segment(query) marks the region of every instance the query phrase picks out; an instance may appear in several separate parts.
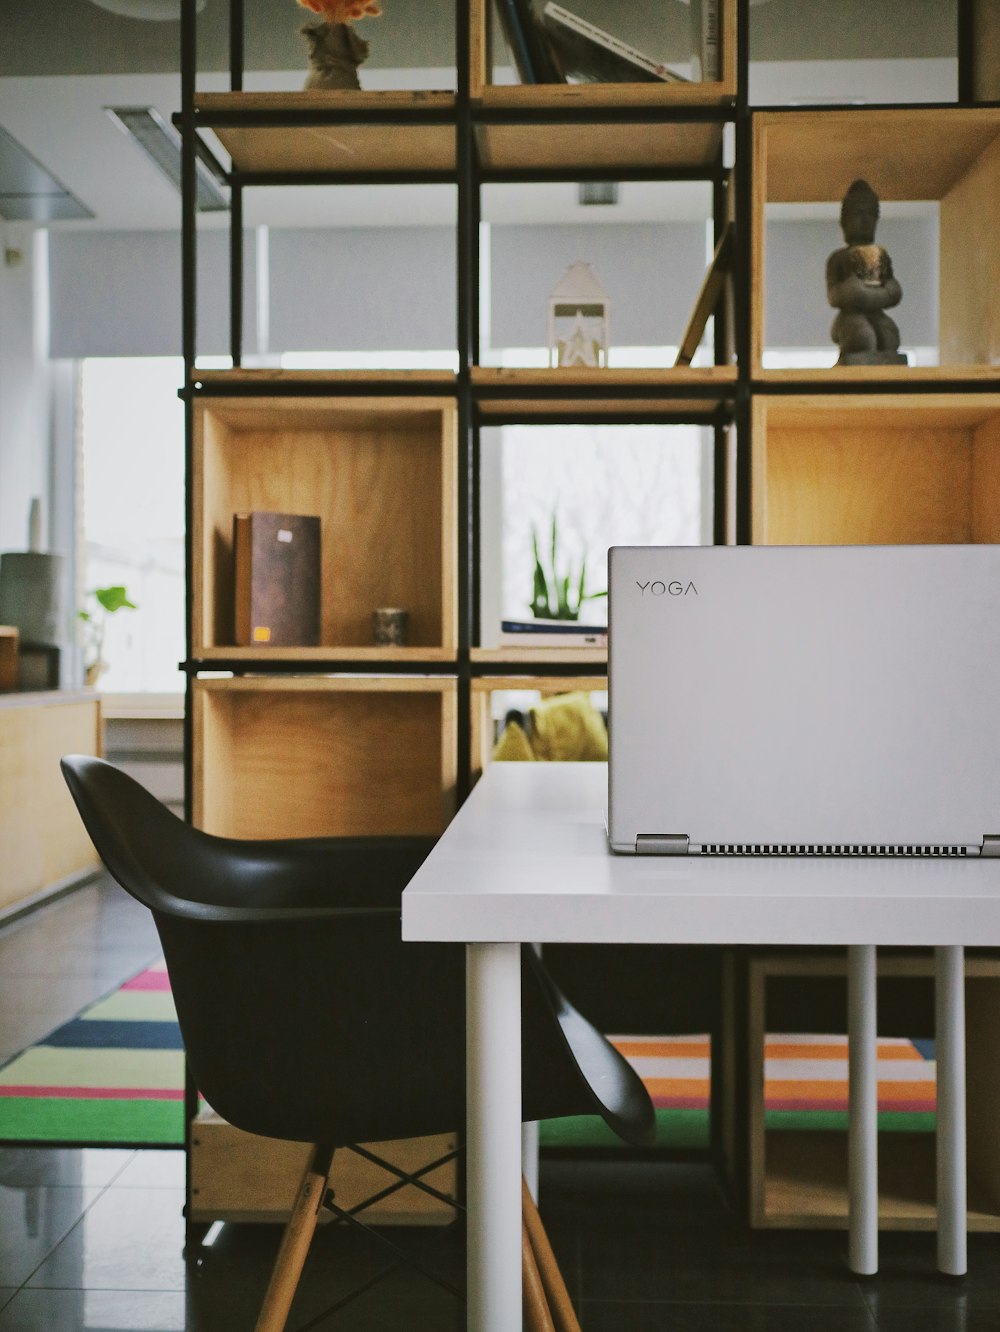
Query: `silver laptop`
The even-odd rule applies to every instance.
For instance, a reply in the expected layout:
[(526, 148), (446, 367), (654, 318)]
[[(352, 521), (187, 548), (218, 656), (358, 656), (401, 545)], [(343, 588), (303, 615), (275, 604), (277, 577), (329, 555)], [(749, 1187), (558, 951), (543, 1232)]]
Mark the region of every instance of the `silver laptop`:
[(1000, 855), (1000, 545), (872, 547), (614, 547), (609, 553), (609, 842), (622, 853), (785, 855)]

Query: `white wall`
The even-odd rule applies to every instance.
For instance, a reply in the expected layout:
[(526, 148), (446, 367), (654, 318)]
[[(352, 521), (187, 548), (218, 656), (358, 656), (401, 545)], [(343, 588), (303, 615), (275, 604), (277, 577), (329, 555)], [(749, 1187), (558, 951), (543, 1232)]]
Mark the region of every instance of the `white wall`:
[(48, 542), (50, 450), (50, 380), (47, 356), (47, 235), (28, 227), (11, 224), (2, 227), (4, 253), (0, 268), (0, 550), (26, 550), (28, 510), (33, 495), (43, 499), (43, 544)]

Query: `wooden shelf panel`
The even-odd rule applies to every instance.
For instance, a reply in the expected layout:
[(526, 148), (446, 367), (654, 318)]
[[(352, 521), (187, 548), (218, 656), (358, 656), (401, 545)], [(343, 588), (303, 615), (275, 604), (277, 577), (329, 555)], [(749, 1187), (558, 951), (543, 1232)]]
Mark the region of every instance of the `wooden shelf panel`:
[[(723, 133), (721, 121), (664, 121), (654, 119), (612, 123), (574, 119), (572, 123), (492, 121), (475, 125), (480, 164), (486, 171), (524, 169), (533, 171), (607, 168), (613, 176), (615, 170), (659, 169), (667, 176), (672, 171), (711, 171), (720, 153)], [(588, 104), (574, 99), (581, 87), (493, 87), (484, 98), (483, 106), (492, 110), (548, 110), (554, 93), (560, 109), (575, 110), (585, 117)], [(614, 99), (590, 105), (623, 105)], [(630, 89), (645, 89), (649, 85), (619, 85)]]
[[(927, 384), (940, 385), (945, 389), (959, 381), (970, 383), (996, 384), (1000, 388), (1000, 367), (988, 365), (935, 366), (841, 366), (831, 364), (827, 369), (756, 369), (753, 376), (755, 388), (766, 391), (770, 387), (790, 385), (821, 392), (828, 385), (898, 385), (903, 392), (908, 385)], [(830, 346), (831, 363), (838, 354), (836, 347)]]
[(765, 202), (840, 202), (849, 184), (860, 175), (869, 181), (882, 201), (942, 200), (1000, 134), (1000, 111), (993, 109), (881, 108), (867, 107), (844, 110), (765, 112), (754, 114), (754, 192)]
[(209, 661), (255, 662), (266, 668), (267, 663), (282, 662), (315, 663), (359, 662), (368, 663), (377, 668), (379, 663), (405, 663), (422, 662), (448, 664), (456, 661), (456, 650), (431, 647), (377, 647), (373, 646), (343, 647), (221, 647), (202, 649), (200, 660)]
[(505, 666), (510, 665), (560, 665), (601, 666), (607, 668), (607, 649), (593, 648), (564, 648), (558, 647), (527, 649), (505, 647), (501, 648), (472, 648), (470, 654), (472, 664)]
[[(766, 1165), (762, 1213), (754, 1218), (754, 1225), (765, 1228), (846, 1228), (848, 1216), (848, 1165), (846, 1132), (768, 1130), (766, 1134)], [(879, 1227), (886, 1229), (929, 1230), (936, 1228), (936, 1188), (934, 1138), (931, 1134), (882, 1132), (878, 1142), (879, 1189)], [(968, 1192), (968, 1226), (975, 1231), (1000, 1231), (1000, 1201), (970, 1172)]]
[(473, 367), (471, 379), (479, 410), (484, 417), (520, 414), (579, 415), (581, 419), (604, 413), (657, 413), (698, 416), (710, 415), (735, 396), (737, 373), (735, 365), (703, 368), (621, 369)]
[(402, 391), (408, 388), (423, 392), (433, 389), (443, 397), (456, 391), (456, 376), (450, 371), (426, 370), (353, 370), (345, 371), (323, 370), (241, 369), (205, 370), (197, 372), (196, 383), (213, 393), (230, 390), (248, 393), (288, 392), (301, 383), (310, 393), (327, 388), (330, 393), (347, 396), (371, 394), (373, 386), (384, 385)]
[[(286, 1223), (311, 1151), (310, 1145), (244, 1133), (207, 1108), (200, 1111), (192, 1127), (191, 1160), (192, 1184), (191, 1220), (197, 1224), (215, 1221)], [(366, 1210), (366, 1218), (376, 1225), (414, 1225), (449, 1224), (454, 1218), (454, 1209), (411, 1186), (406, 1186)], [(339, 1205), (349, 1210), (394, 1182), (394, 1177), (380, 1167), (345, 1149), (337, 1152), (330, 1178)], [(449, 1135), (369, 1145), (378, 1154), (410, 1174), (454, 1149), (455, 1143)], [(425, 1175), (427, 1182), (443, 1193), (455, 1193), (457, 1185), (457, 1167), (453, 1161)]]
[[(748, 1108), (751, 1225), (762, 1227), (847, 1227), (847, 1132), (765, 1128), (764, 1089), (764, 1031), (838, 1030), (814, 1024), (847, 1020), (847, 962), (845, 950), (814, 952), (790, 951), (754, 955), (749, 963), (748, 1016), (749, 1103)], [(977, 1075), (970, 1078), (968, 1093), (968, 1219), (971, 1230), (1000, 1230), (1000, 1152), (995, 1135), (998, 1058), (995, 1047), (995, 1016), (1000, 998), (1000, 959), (989, 954), (966, 957), (967, 1064)], [(935, 1139), (933, 1133), (883, 1132), (879, 1133), (879, 1225), (889, 1229), (932, 1229), (936, 1223)], [(880, 950), (877, 962), (880, 1015), (893, 1035), (920, 1036), (933, 1027), (934, 958), (931, 952)]]
[(872, 544), (1000, 541), (1000, 394), (756, 396), (753, 403), (753, 494), (752, 537), (756, 544)]
[(202, 396), (195, 403), (193, 657), (231, 655), (234, 636), (233, 514), (256, 510), (319, 515), (322, 526), (322, 586), (320, 647), (305, 649), (304, 661), (322, 658), (335, 648), (345, 661), (372, 644), (371, 614), (376, 606), (402, 606), (410, 610), (410, 642), (415, 659), (429, 649), (449, 661), (456, 650), (457, 454), (456, 402), (452, 397), (265, 396)]
[(603, 692), (607, 690), (607, 674), (582, 674), (575, 676), (565, 676), (524, 673), (479, 677), (472, 680), (471, 688), (474, 695), (488, 695), (498, 691), (537, 691), (541, 693), (588, 692)]
[(194, 681), (194, 818), (197, 826), (219, 835), (248, 838), (439, 834), (453, 813), (456, 772), (456, 690), (454, 680), (434, 677), (262, 677)]
[[(212, 129), (240, 171), (273, 173), (345, 171), (454, 171), (455, 163), (454, 93), (435, 91), (361, 92), (349, 90), (325, 90), (293, 93), (204, 93), (195, 97), (199, 123)], [(273, 116), (275, 122), (241, 126), (212, 124), (219, 117), (248, 111), (261, 121)], [(318, 123), (293, 125), (280, 123), (283, 116), (314, 113)], [(417, 111), (433, 112), (442, 117), (441, 123), (417, 123), (412, 116)], [(371, 114), (399, 116), (390, 123), (371, 121)], [(318, 124), (322, 115), (336, 114), (338, 123)]]

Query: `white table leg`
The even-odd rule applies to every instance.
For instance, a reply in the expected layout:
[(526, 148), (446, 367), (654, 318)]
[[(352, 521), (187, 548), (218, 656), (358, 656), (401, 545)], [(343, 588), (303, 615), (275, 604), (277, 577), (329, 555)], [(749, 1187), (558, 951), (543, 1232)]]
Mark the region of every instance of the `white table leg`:
[(965, 1054), (964, 953), (963, 946), (936, 947), (936, 987), (937, 1135), (937, 1254), (939, 1271), (951, 1275), (964, 1275), (967, 1269), (967, 1248)]
[(849, 1118), (849, 1267), (858, 1275), (873, 1275), (878, 1269), (877, 1089), (876, 996), (876, 948), (870, 944), (848, 947)]
[(522, 1171), (530, 1193), (537, 1207), (539, 1196), (539, 1126), (538, 1121), (525, 1123), (522, 1127)]
[(521, 1327), (522, 1311), (521, 1272), (521, 1103), (520, 944), (484, 943), (467, 945), (467, 1098), (468, 1332), (510, 1332)]
[[(522, 1172), (531, 1195), (537, 1207), (539, 1199), (539, 1126), (537, 1122), (527, 1122), (522, 1127)], [(542, 944), (534, 943), (530, 945), (538, 956), (542, 955)]]

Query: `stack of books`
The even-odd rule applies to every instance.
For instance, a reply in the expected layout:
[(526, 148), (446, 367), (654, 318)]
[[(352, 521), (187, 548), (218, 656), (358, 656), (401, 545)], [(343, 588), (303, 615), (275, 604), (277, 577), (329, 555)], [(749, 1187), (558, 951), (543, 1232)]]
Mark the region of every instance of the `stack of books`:
[[(500, 19), (520, 78), (523, 83), (582, 82), (687, 82), (686, 77), (552, 0), (546, 3), (539, 19), (530, 0), (496, 0)], [(718, 78), (718, 0), (702, 0), (701, 49), (693, 53), (693, 67), (706, 79)]]
[(606, 648), (608, 640), (607, 625), (586, 625), (575, 621), (539, 618), (522, 621), (506, 619), (502, 620), (498, 646), (528, 649), (543, 647), (579, 647)]

